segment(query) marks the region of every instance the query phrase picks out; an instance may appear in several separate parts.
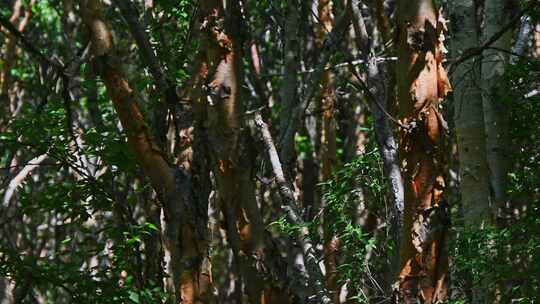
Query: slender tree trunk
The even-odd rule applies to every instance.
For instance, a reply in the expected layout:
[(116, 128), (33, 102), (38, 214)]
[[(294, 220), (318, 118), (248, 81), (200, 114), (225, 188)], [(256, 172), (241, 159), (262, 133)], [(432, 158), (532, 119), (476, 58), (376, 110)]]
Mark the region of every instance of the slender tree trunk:
[[(493, 213), (490, 204), (489, 174), (487, 162), (485, 129), (484, 128), (484, 116), (482, 104), (481, 79), (481, 58), (474, 58), (459, 64), (452, 75), (455, 84), (454, 97), (454, 120), (459, 160), (459, 188), (463, 213), (463, 224), (468, 229), (482, 229), (491, 223)], [(449, 5), (450, 9), (452, 37), (451, 50), (453, 57), (458, 57), (467, 49), (479, 46), (478, 23), (476, 19), (477, 14), (475, 0), (459, 0), (453, 2)], [(473, 303), (485, 303), (487, 286), (472, 286), (471, 277), (466, 277), (467, 283), (472, 289), (466, 291), (472, 299)]]
[(534, 34), (534, 38), (533, 53), (535, 57), (536, 58), (540, 58), (540, 23), (538, 23), (535, 25)]
[(202, 45), (204, 61), (201, 72), (208, 83), (208, 92), (203, 92), (199, 102), (205, 105), (208, 138), (216, 180), (219, 205), (224, 216), (228, 241), (234, 253), (235, 270), (239, 289), (244, 282), (245, 293), (251, 303), (260, 303), (264, 288), (264, 281), (256, 268), (256, 263), (264, 260), (263, 253), (264, 246), (263, 242), (264, 228), (259, 208), (256, 199), (256, 190), (252, 168), (253, 158), (248, 130), (245, 126), (244, 114), (246, 106), (242, 90), (243, 74), (242, 76), (243, 52), (239, 29), (242, 23), (239, 4), (235, 1), (227, 1), (225, 7), (218, 1), (207, 0), (201, 2), (202, 21)]
[(175, 86), (167, 79), (157, 56), (146, 34), (146, 25), (139, 23), (139, 15), (136, 7), (131, 1), (121, 0), (116, 0), (112, 2), (118, 6), (138, 47), (140, 56), (152, 75), (158, 91), (162, 95), (161, 102), (154, 106), (152, 124), (153, 133), (157, 143), (160, 148), (165, 150), (167, 139), (166, 135), (167, 131), (167, 115), (168, 105), (172, 105), (177, 104), (177, 99)]
[(446, 124), (439, 111), (440, 103), (451, 88), (442, 64), (443, 56), (443, 46), (440, 38), (443, 34), (444, 26), (432, 0), (415, 0), (398, 3), (398, 26), (399, 34), (397, 77), (400, 112), (400, 120), (409, 128), (402, 128), (400, 135), (400, 157), (405, 190), (405, 203), (403, 233), (400, 248), (400, 272), (397, 284), (396, 303), (439, 303), (447, 301), (448, 264), (446, 243), (447, 239), (447, 206), (442, 196), (445, 185), (443, 177), (445, 158), (444, 140)]
[[(509, 113), (508, 106), (503, 100), (504, 89), (501, 82), (509, 56), (504, 50), (509, 51), (511, 47), (512, 32), (508, 31), (491, 46), (501, 50), (489, 49), (484, 52), (482, 67), (482, 96), (487, 149), (487, 156), (490, 184), (494, 202), (497, 208), (504, 208), (507, 202), (506, 190), (508, 183), (508, 174), (510, 166), (510, 157), (509, 120)], [(487, 40), (502, 29), (511, 17), (511, 7), (512, 1), (506, 0), (493, 0), (485, 2), (484, 13), (484, 24), (483, 40)]]
[[(319, 153), (321, 162), (320, 181), (324, 182), (330, 179), (333, 171), (337, 164), (336, 125), (334, 117), (335, 100), (334, 79), (332, 72), (326, 69), (323, 73), (320, 86), (321, 88), (319, 103), (322, 114), (320, 149)], [(339, 240), (330, 230), (330, 226), (333, 221), (328, 215), (324, 215), (324, 259), (326, 274), (326, 281), (327, 287), (335, 303), (339, 303), (338, 273), (337, 270), (337, 253), (339, 246)], [(334, 26), (334, 19), (332, 9), (334, 3), (330, 0), (318, 0), (318, 9), (319, 19), (317, 43), (320, 49), (322, 47), (326, 33), (331, 31)], [(323, 208), (325, 204), (323, 201)]]
[(4, 277), (0, 277), (0, 304), (13, 304), (13, 283), (8, 280), (8, 279)]
[[(511, 167), (511, 157), (512, 151), (510, 135), (510, 114), (509, 105), (505, 98), (507, 87), (504, 83), (503, 76), (510, 58), (509, 54), (512, 44), (513, 30), (508, 30), (496, 41), (492, 44), (492, 48), (488, 49), (483, 53), (482, 72), (482, 92), (484, 120), (486, 135), (486, 145), (492, 200), (495, 206), (497, 213), (496, 223), (499, 228), (505, 228), (509, 224), (507, 219), (512, 216), (512, 206), (506, 193), (509, 182), (508, 174)], [(513, 11), (518, 4), (511, 0), (493, 0), (485, 2), (483, 35), (482, 39), (486, 41), (501, 30), (513, 16)], [(502, 303), (505, 293), (511, 286), (511, 281), (497, 282), (494, 294), (488, 295), (492, 303)], [(497, 254), (505, 255), (504, 250)], [(514, 260), (508, 262), (514, 264)]]
[(280, 150), (280, 157), (283, 161), (283, 163), (287, 176), (292, 177), (293, 170), (295, 162), (295, 132), (288, 132), (289, 126), (292, 122), (294, 109), (298, 103), (298, 90), (299, 50), (299, 14), (298, 10), (300, 5), (297, 0), (287, 0), (287, 20), (285, 25), (284, 57), (284, 74), (283, 83), (280, 94), (282, 103), (280, 117), (280, 141), (281, 145)]
[[(4, 47), (2, 49), (2, 64), (0, 72), (0, 119), (4, 118), (2, 116), (9, 112), (11, 105), (9, 93), (13, 80), (11, 75), (11, 71), (17, 60), (17, 51), (16, 38), (9, 34), (6, 39)], [(18, 31), (22, 33), (26, 27), (29, 21), (35, 0), (30, 1), (25, 8), (23, 0), (16, 0), (13, 5), (12, 10), (12, 14), (9, 20)]]
[[(261, 133), (268, 157), (270, 161), (282, 201), (282, 210), (288, 221), (292, 224), (302, 228), (297, 229), (294, 236), (295, 240), (302, 250), (303, 259), (305, 262), (305, 273), (299, 274), (307, 278), (307, 285), (314, 294), (310, 298), (316, 299), (317, 303), (327, 304), (332, 302), (324, 283), (324, 279), (319, 264), (318, 258), (315, 256), (314, 245), (310, 237), (309, 228), (300, 216), (298, 209), (298, 204), (294, 196), (294, 193), (291, 187), (291, 183), (287, 181), (274, 143), (268, 126), (263, 120), (260, 113), (255, 113), (254, 121)], [(304, 269), (296, 269), (301, 271)]]
[[(480, 75), (481, 65), (480, 60), (470, 60), (464, 62), (457, 67), (453, 75), (456, 88), (454, 94), (454, 119), (457, 137), (460, 171), (459, 170), (461, 200), (463, 205), (465, 225), (471, 227), (475, 226), (482, 227), (490, 221), (490, 197), (486, 153), (482, 99), (480, 84)], [(479, 43), (477, 28), (475, 4), (473, 0), (458, 0), (451, 3), (450, 8), (452, 33), (453, 38), (451, 48), (454, 57), (461, 55), (466, 49), (478, 47)]]
[[(166, 287), (174, 303), (193, 303), (202, 301), (206, 303), (211, 303), (211, 278), (209, 272), (202, 267), (207, 265), (205, 261), (205, 247), (204, 234), (206, 223), (198, 222), (197, 204), (193, 201), (197, 194), (192, 192), (192, 184), (191, 175), (188, 170), (175, 170), (169, 164), (166, 157), (154, 141), (152, 136), (138, 105), (137, 95), (131, 87), (121, 68), (119, 61), (115, 56), (112, 34), (103, 16), (101, 1), (97, 0), (87, 0), (81, 2), (81, 9), (83, 16), (83, 20), (89, 29), (92, 42), (95, 67), (103, 80), (128, 138), (128, 143), (134, 153), (140, 167), (149, 178), (163, 205), (163, 233), (165, 254), (168, 261), (166, 268), (166, 272), (168, 276)], [(203, 197), (199, 201), (204, 203), (208, 200)]]
[[(403, 179), (400, 170), (398, 152), (398, 146), (388, 118), (388, 105), (395, 103), (394, 87), (396, 78), (394, 74), (387, 71), (394, 66), (380, 67), (375, 58), (371, 55), (372, 51), (364, 19), (358, 7), (358, 1), (354, 0), (350, 2), (353, 18), (355, 31), (362, 39), (356, 41), (358, 47), (361, 51), (368, 67), (366, 96), (368, 97), (370, 110), (374, 120), (374, 129), (376, 142), (384, 165), (384, 172), (388, 179), (389, 198), (392, 204), (392, 221), (391, 219), (393, 239), (397, 246), (400, 242), (403, 231), (404, 191)], [(399, 266), (399, 250), (396, 249), (393, 255), (391, 268), (396, 270)], [(388, 274), (390, 283), (398, 272), (397, 270)], [(379, 30), (384, 30), (384, 20), (380, 20), (383, 24), (378, 24)], [(356, 78), (361, 78), (357, 73)]]

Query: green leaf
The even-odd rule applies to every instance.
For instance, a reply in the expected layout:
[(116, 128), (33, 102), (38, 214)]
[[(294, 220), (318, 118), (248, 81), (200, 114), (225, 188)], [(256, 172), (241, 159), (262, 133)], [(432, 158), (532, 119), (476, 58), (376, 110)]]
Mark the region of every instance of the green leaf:
[(135, 292), (130, 290), (129, 292), (128, 290), (128, 295), (129, 299), (135, 303), (140, 303), (140, 299), (138, 294)]

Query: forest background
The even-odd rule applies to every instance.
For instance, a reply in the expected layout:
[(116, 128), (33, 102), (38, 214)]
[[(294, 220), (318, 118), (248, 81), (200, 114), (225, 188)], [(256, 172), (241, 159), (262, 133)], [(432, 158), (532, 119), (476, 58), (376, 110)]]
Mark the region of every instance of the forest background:
[(259, 0), (1, 0), (0, 13), (0, 303), (262, 303), (539, 303), (540, 294), (540, 3), (536, 0)]

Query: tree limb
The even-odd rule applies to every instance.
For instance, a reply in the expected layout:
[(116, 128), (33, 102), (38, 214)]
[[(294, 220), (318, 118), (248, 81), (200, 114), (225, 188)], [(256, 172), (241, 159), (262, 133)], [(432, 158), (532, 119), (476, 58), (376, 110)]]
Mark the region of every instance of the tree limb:
[(315, 256), (314, 247), (309, 235), (309, 230), (306, 224), (301, 217), (297, 207), (297, 203), (289, 183), (286, 179), (277, 151), (267, 124), (264, 122), (260, 113), (256, 111), (254, 119), (256, 125), (261, 133), (272, 167), (273, 172), (278, 186), (280, 195), (283, 203), (282, 208), (285, 212), (287, 218), (289, 222), (298, 227), (295, 238), (302, 248), (308, 271), (309, 278), (308, 282), (316, 293), (319, 303), (331, 303), (324, 281), (324, 276), (319, 266), (317, 257)]

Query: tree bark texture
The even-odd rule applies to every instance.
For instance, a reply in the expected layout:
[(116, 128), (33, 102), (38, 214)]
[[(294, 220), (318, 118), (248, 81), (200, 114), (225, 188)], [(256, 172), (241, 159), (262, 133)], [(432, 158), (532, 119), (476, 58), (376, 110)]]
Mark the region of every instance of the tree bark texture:
[[(486, 144), (480, 82), (481, 60), (476, 57), (457, 66), (452, 76), (456, 89), (454, 95), (454, 119), (459, 157), (459, 184), (464, 214), (464, 222), (469, 227), (477, 226), (482, 227), (489, 223), (491, 216), (490, 195), (486, 154)], [(457, 58), (468, 48), (478, 47), (479, 43), (476, 15), (475, 0), (460, 0), (450, 3), (451, 29), (453, 38), (452, 47), (453, 56)]]
[[(321, 90), (318, 102), (322, 115), (320, 146), (320, 150), (319, 154), (321, 162), (320, 181), (324, 182), (330, 179), (335, 168), (338, 162), (337, 155), (336, 132), (336, 123), (334, 117), (336, 97), (335, 93), (333, 72), (326, 69), (323, 73), (320, 86)], [(327, 289), (331, 292), (334, 303), (339, 303), (338, 273), (337, 268), (337, 253), (340, 241), (330, 230), (333, 219), (326, 213), (324, 217), (324, 251)], [(322, 48), (326, 34), (334, 28), (333, 5), (332, 0), (318, 0), (318, 12), (319, 18), (317, 42), (318, 46)], [(323, 209), (325, 204), (323, 201)]]
[(311, 240), (308, 227), (301, 217), (298, 209), (298, 205), (289, 181), (287, 181), (284, 172), (279, 156), (267, 124), (264, 122), (260, 113), (256, 113), (254, 121), (262, 135), (263, 140), (279, 190), (280, 196), (282, 200), (282, 208), (288, 221), (301, 228), (296, 229), (295, 238), (302, 250), (303, 257), (305, 261), (307, 281), (308, 286), (314, 291), (314, 297), (320, 303), (326, 304), (332, 302), (324, 283), (324, 277), (319, 265), (319, 261), (315, 254), (314, 244)]
[(400, 272), (396, 285), (396, 303), (444, 303), (447, 299), (448, 264), (446, 244), (447, 238), (447, 207), (443, 198), (445, 157), (444, 138), (446, 131), (446, 124), (440, 112), (440, 104), (451, 88), (445, 71), (442, 65), (444, 54), (443, 37), (445, 30), (445, 25), (432, 0), (416, 0), (398, 3), (398, 28), (399, 34), (397, 74), (400, 115), (401, 122), (407, 127), (400, 130), (400, 156), (405, 192), (404, 222), (400, 248)]
[[(203, 61), (200, 73), (205, 82), (199, 103), (205, 110), (206, 121), (205, 125), (213, 164), (213, 172), (216, 179), (219, 205), (224, 216), (228, 242), (234, 253), (234, 270), (239, 286), (244, 285), (244, 292), (252, 303), (259, 303), (264, 297), (265, 279), (257, 270), (258, 266), (264, 259), (264, 228), (260, 211), (256, 199), (256, 186), (254, 180), (252, 164), (254, 160), (248, 130), (245, 126), (244, 114), (246, 105), (242, 90), (243, 78), (242, 74), (243, 54), (239, 26), (242, 22), (239, 4), (235, 1), (227, 1), (224, 6), (220, 1), (201, 1), (201, 46)], [(237, 289), (240, 298), (241, 289)]]
[[(508, 132), (510, 111), (502, 98), (504, 94), (504, 88), (501, 84), (502, 77), (509, 59), (508, 52), (511, 47), (512, 31), (508, 31), (491, 45), (494, 49), (488, 49), (483, 53), (482, 72), (482, 92), (484, 119), (486, 135), (487, 156), (490, 184), (494, 202), (497, 208), (504, 208), (506, 204), (506, 188), (508, 184), (508, 174), (510, 166), (511, 145)], [(512, 7), (513, 1), (505, 0), (485, 1), (484, 18), (483, 40), (487, 40), (502, 29), (512, 16)]]
[(298, 103), (298, 88), (299, 52), (299, 30), (300, 26), (299, 21), (299, 4), (297, 0), (287, 0), (287, 19), (284, 31), (285, 38), (284, 53), (284, 73), (283, 84), (280, 91), (281, 95), (280, 133), (280, 157), (283, 161), (283, 163), (287, 175), (292, 175), (296, 157), (295, 150), (295, 132), (288, 132), (288, 127), (292, 122), (293, 116), (293, 112)]
[[(374, 129), (376, 142), (384, 164), (384, 172), (388, 178), (389, 197), (392, 204), (392, 229), (394, 241), (399, 244), (402, 233), (403, 223), (404, 199), (404, 186), (399, 163), (398, 146), (387, 115), (388, 105), (395, 95), (392, 91), (395, 84), (395, 76), (388, 73), (388, 67), (384, 68), (379, 66), (372, 54), (368, 39), (366, 27), (363, 17), (358, 7), (359, 3), (353, 0), (351, 3), (354, 26), (357, 35), (362, 36), (365, 41), (357, 40), (357, 46), (361, 51), (368, 68), (366, 94), (369, 100), (369, 104), (370, 110), (374, 119)], [(397, 268), (399, 264), (399, 252), (396, 250), (392, 259), (393, 266)], [(383, 25), (379, 24), (376, 26), (380, 27)], [(361, 78), (358, 74), (356, 78)], [(390, 276), (395, 277), (395, 273)]]
[(534, 34), (534, 46), (533, 44), (534, 49), (533, 51), (535, 58), (540, 58), (540, 23), (538, 23), (535, 25)]

